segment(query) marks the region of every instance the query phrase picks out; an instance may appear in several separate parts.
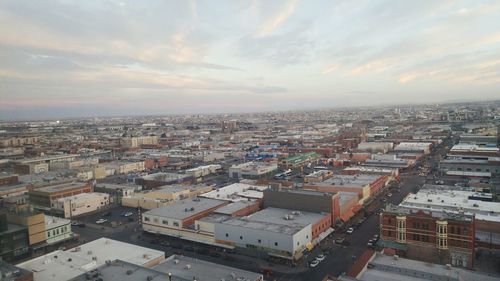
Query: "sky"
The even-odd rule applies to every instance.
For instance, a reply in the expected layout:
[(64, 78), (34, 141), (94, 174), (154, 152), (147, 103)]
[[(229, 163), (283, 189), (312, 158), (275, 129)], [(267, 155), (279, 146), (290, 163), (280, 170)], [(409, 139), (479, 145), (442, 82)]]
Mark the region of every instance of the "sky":
[(257, 1), (137, 0), (125, 1), (87, 0), (0, 0), (0, 119), (9, 119), (121, 115), (238, 112), (249, 112), (335, 107), (500, 99), (500, 1), (391, 0), (363, 1), (270, 0)]

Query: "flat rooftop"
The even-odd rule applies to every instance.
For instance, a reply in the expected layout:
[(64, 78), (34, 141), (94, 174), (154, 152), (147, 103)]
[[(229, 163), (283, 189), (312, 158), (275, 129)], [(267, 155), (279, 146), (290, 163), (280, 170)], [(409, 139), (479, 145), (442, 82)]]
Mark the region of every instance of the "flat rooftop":
[(248, 200), (245, 198), (257, 198), (255, 199), (263, 198), (263, 191), (269, 187), (265, 186), (261, 186), (239, 183), (235, 183), (230, 185), (222, 187), (218, 189), (202, 194), (201, 196), (207, 198), (217, 199), (224, 200), (234, 201)]
[(171, 205), (153, 209), (144, 213), (144, 215), (150, 215), (162, 217), (166, 217), (181, 220), (185, 219), (199, 213), (204, 212), (215, 207), (225, 205), (226, 201), (219, 200), (206, 198), (195, 198), (193, 199), (186, 199), (180, 200)]
[(120, 259), (136, 265), (144, 265), (156, 259), (164, 257), (164, 252), (106, 238), (101, 238), (75, 248), (64, 251), (58, 250), (50, 253), (19, 264), (17, 266), (33, 272), (35, 280), (65, 281), (80, 275), (88, 271), (96, 268), (104, 264), (106, 260), (113, 260)]
[(493, 281), (499, 280), (499, 276), (490, 276), (482, 273), (454, 267), (447, 269), (446, 266), (402, 258), (394, 259), (394, 257), (381, 254), (376, 254), (374, 258), (368, 263), (374, 266), (371, 268), (367, 268), (358, 276), (358, 280), (367, 281), (378, 281), (382, 280), (387, 281), (398, 281), (402, 280), (409, 281), (453, 281), (470, 280)]
[(186, 178), (186, 177), (190, 177), (189, 175), (172, 173), (153, 173), (155, 174), (150, 174), (142, 177), (142, 179), (152, 181), (168, 181)]
[(50, 229), (58, 227), (65, 225), (70, 224), (70, 221), (71, 220), (53, 216), (45, 215), (45, 225), (46, 229)]
[(59, 202), (78, 201), (83, 200), (87, 200), (96, 198), (100, 198), (106, 196), (110, 197), (109, 196), (109, 194), (105, 193), (96, 192), (93, 192), (89, 193), (83, 193), (71, 196), (55, 199)]
[(336, 175), (319, 183), (313, 183), (310, 185), (333, 185), (337, 186), (358, 187), (363, 187), (372, 183), (376, 181), (381, 176), (376, 175), (358, 174), (356, 175)]
[(50, 193), (57, 192), (74, 189), (87, 187), (88, 185), (87, 183), (73, 182), (68, 182), (70, 183), (65, 183), (47, 186), (34, 189), (34, 191), (38, 191)]
[(28, 280), (21, 277), (26, 276), (27, 276), (31, 274), (31, 272), (0, 260), (0, 274), (1, 280), (5, 281), (26, 280)]
[(301, 230), (308, 225), (313, 224), (322, 219), (330, 214), (323, 214), (310, 212), (296, 211), (287, 209), (275, 208), (270, 207), (257, 212), (245, 217), (229, 219), (221, 223), (224, 224), (239, 226), (245, 228), (255, 229), (272, 232), (282, 233), (292, 235)]
[(264, 280), (261, 274), (235, 268), (188, 257), (184, 256), (174, 255), (169, 257), (162, 263), (152, 268), (163, 273), (171, 273), (173, 277), (178, 277), (174, 281), (178, 278), (182, 278), (182, 280), (187, 280), (192, 281), (195, 276), (197, 280), (210, 281), (232, 280), (247, 281), (251, 281)]
[[(152, 269), (140, 266), (120, 260), (115, 260), (105, 264), (86, 273), (84, 273), (69, 280), (70, 281), (90, 281), (99, 280), (98, 278), (103, 278), (100, 280), (112, 281), (137, 281), (141, 280), (160, 281), (169, 281), (169, 277), (167, 273), (163, 273)], [(174, 281), (192, 281), (192, 279), (187, 279), (175, 277)]]
[(238, 211), (252, 205), (256, 204), (256, 202), (255, 200), (247, 201), (241, 201), (233, 202), (229, 204), (217, 209), (215, 212), (219, 214), (223, 214), (230, 215), (237, 211)]
[(458, 190), (442, 190), (422, 189), (415, 194), (408, 194), (406, 198), (401, 202), (400, 206), (409, 208), (427, 210), (437, 212), (445, 210), (454, 211), (462, 210), (467, 213), (476, 215), (476, 219), (481, 220), (495, 221), (500, 222), (500, 203), (469, 199), (471, 197), (479, 197), (484, 198), (481, 193)]

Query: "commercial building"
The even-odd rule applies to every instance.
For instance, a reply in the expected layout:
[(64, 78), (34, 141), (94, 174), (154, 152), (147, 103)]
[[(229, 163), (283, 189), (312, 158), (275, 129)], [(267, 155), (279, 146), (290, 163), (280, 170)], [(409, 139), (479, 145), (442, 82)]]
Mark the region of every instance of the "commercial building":
[(46, 243), (50, 245), (51, 244), (56, 244), (60, 242), (68, 240), (73, 238), (73, 234), (71, 228), (71, 220), (53, 216), (45, 215), (45, 220)]
[(433, 188), (427, 188), (424, 186), (417, 194), (409, 194), (402, 202), (400, 206), (408, 209), (429, 211), (435, 214), (439, 214), (447, 212), (462, 213), (475, 216), (475, 237), (477, 246), (488, 248), (500, 248), (500, 203), (492, 201), (492, 194), (479, 193), (470, 191), (452, 190), (437, 190)]
[(496, 147), (491, 147), (481, 146), (474, 144), (461, 144), (463, 143), (455, 145), (449, 150), (449, 155), (456, 155), (473, 156), (498, 157), (499, 155), (499, 148), (495, 146)]
[(156, 136), (141, 136), (139, 137), (128, 137), (120, 139), (120, 145), (124, 147), (131, 148), (135, 148), (139, 147), (143, 145), (157, 145), (158, 143), (158, 137)]
[(194, 279), (202, 281), (238, 280), (251, 281), (264, 281), (263, 277), (261, 274), (239, 269), (202, 260), (180, 255), (173, 255), (164, 260), (166, 261), (152, 268), (155, 270), (166, 274), (171, 273), (174, 281), (178, 278), (182, 280), (191, 281)]
[(304, 183), (321, 182), (333, 176), (333, 171), (329, 170), (318, 170), (320, 171), (315, 171), (312, 173), (305, 176), (304, 177)]
[(320, 192), (311, 190), (290, 189), (273, 187), (268, 189), (264, 190), (264, 197), (263, 204), (264, 208), (274, 207), (277, 208), (289, 209), (308, 212), (321, 213), (326, 213), (330, 214), (331, 223), (333, 226), (340, 217), (340, 199), (336, 193)]
[(186, 174), (191, 176), (196, 179), (201, 178), (208, 175), (217, 173), (222, 171), (222, 166), (217, 164), (213, 164), (215, 165), (207, 165), (189, 169), (185, 171)]
[(402, 142), (400, 143), (394, 147), (394, 151), (398, 151), (417, 152), (421, 152), (425, 154), (426, 154), (430, 153), (431, 147), (432, 149), (433, 143), (431, 142)]
[(110, 195), (106, 193), (92, 192), (90, 193), (85, 193), (56, 199), (52, 204), (52, 210), (63, 215), (65, 219), (74, 217), (90, 212), (98, 210), (106, 206), (110, 203), (109, 199)]
[(171, 205), (150, 210), (142, 214), (142, 224), (143, 230), (148, 232), (172, 236), (194, 241), (211, 244), (215, 243), (213, 233), (197, 228), (195, 222), (212, 213), (217, 209), (230, 203), (226, 201), (204, 198), (195, 198), (193, 199), (186, 199), (178, 201)]
[(7, 281), (33, 281), (33, 273), (31, 272), (18, 267), (0, 260), (0, 276), (0, 280)]
[(154, 190), (141, 192), (137, 192), (130, 196), (122, 197), (121, 202), (123, 206), (138, 208), (139, 207), (146, 209), (152, 209), (167, 206), (174, 204), (176, 201), (189, 198), (195, 198), (204, 193), (209, 192), (214, 188), (203, 184), (198, 185), (179, 185), (161, 186)]
[(357, 149), (362, 150), (368, 151), (372, 153), (386, 153), (393, 148), (393, 143), (391, 142), (361, 142), (360, 144), (359, 142)]
[(277, 208), (266, 208), (262, 210), (245, 217), (235, 217), (219, 222), (215, 224), (215, 238), (217, 243), (263, 250), (272, 255), (294, 260), (300, 258), (304, 250), (313, 248), (312, 242), (322, 234), (330, 229), (331, 223), (331, 214), (327, 213), (317, 213), (297, 211)]
[(140, 189), (140, 187), (136, 185), (120, 184), (110, 184), (106, 183), (104, 184), (98, 184), (94, 187), (94, 191), (104, 193), (106, 193), (110, 195), (110, 203), (116, 203), (121, 204), (123, 196), (124, 197), (129, 197), (133, 195), (134, 195), (135, 191)]
[(387, 176), (364, 174), (357, 174), (355, 175), (336, 175), (320, 183), (309, 183), (304, 185), (304, 189), (311, 189), (323, 192), (355, 192), (359, 194), (359, 202), (362, 204), (375, 194), (379, 193), (380, 191), (385, 185), (387, 181)]
[(221, 200), (225, 200), (233, 202), (253, 200), (256, 201), (261, 202), (263, 197), (263, 191), (269, 188), (266, 186), (254, 185), (242, 183), (235, 183), (230, 185), (222, 187), (217, 189), (200, 195), (201, 197)]
[(355, 281), (359, 280), (368, 281), (377, 281), (381, 280), (392, 281), (406, 280), (417, 281), (440, 280), (453, 281), (470, 280), (495, 281), (499, 279), (499, 276), (489, 275), (477, 271), (473, 271), (462, 268), (426, 262), (403, 258), (396, 255), (388, 255), (377, 252), (371, 251), (359, 266), (355, 265), (355, 270), (351, 270), (347, 275), (339, 277), (339, 281)]
[(30, 203), (36, 206), (40, 207), (51, 208), (53, 204), (57, 199), (71, 196), (79, 194), (92, 192), (93, 188), (92, 184), (88, 183), (81, 183), (71, 182), (69, 183), (64, 183), (56, 184), (29, 190), (28, 192), (29, 198)]
[(154, 173), (135, 179), (135, 183), (149, 189), (158, 187), (166, 185), (179, 184), (186, 184), (191, 183), (194, 179), (192, 176), (184, 174), (168, 173)]
[(27, 145), (32, 145), (37, 143), (39, 139), (38, 137), (11, 137), (9, 138), (4, 138), (0, 139), (0, 146), (3, 147), (17, 147)]
[(500, 175), (500, 157), (490, 157), (470, 156), (466, 156), (450, 155), (445, 159), (441, 160), (439, 164), (439, 170), (443, 173), (447, 175), (452, 175), (468, 177), (489, 177), (486, 175)]
[(12, 224), (7, 221), (7, 217), (5, 213), (0, 213), (0, 241), (3, 243), (0, 243), (0, 256), (3, 260), (8, 261), (14, 261), (27, 256), (30, 250), (29, 247), (29, 237), (27, 227), (20, 225)]
[(50, 253), (27, 261), (19, 264), (17, 266), (26, 270), (33, 272), (35, 280), (66, 281), (106, 264), (106, 261), (112, 261), (118, 259), (137, 265), (150, 268), (160, 263), (165, 259), (164, 252), (134, 245), (106, 238), (101, 238), (93, 241), (65, 251), (59, 250)]
[(379, 240), (379, 245), (386, 248), (392, 248), (401, 256), (434, 263), (445, 264), (469, 268), (473, 267), (474, 253), (475, 229), (474, 216), (461, 213), (443, 212), (435, 213), (431, 211), (417, 210), (399, 206), (394, 206), (389, 204), (381, 213), (380, 218), (381, 240)]
[(45, 227), (45, 218), (44, 214), (33, 209), (27, 206), (16, 206), (16, 208), (12, 209), (7, 215), (8, 222), (13, 224), (20, 225), (26, 227), (28, 236), (28, 244), (29, 246), (40, 244), (46, 242)]
[(283, 168), (293, 168), (300, 167), (307, 164), (312, 163), (316, 161), (322, 156), (315, 152), (306, 152), (308, 153), (299, 154), (283, 159), (280, 164)]
[(234, 165), (229, 168), (229, 177), (237, 179), (241, 178), (250, 179), (257, 179), (270, 176), (278, 169), (277, 163), (271, 162), (248, 162), (237, 165)]
[(459, 139), (460, 144), (470, 144), (480, 146), (492, 147), (496, 147), (498, 139), (497, 136), (480, 135), (466, 134), (462, 134), (460, 137), (460, 141)]
[(111, 174), (128, 174), (128, 173), (144, 171), (145, 169), (145, 161), (115, 161), (113, 162), (108, 162), (103, 164), (103, 165), (106, 169), (107, 170), (112, 170)]

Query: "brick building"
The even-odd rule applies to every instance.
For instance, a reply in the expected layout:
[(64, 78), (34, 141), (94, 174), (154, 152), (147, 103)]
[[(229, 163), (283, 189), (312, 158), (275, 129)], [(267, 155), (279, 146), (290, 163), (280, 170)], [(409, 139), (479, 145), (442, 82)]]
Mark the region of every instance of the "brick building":
[(474, 250), (475, 224), (473, 215), (467, 215), (459, 213), (443, 212), (438, 215), (428, 211), (414, 210), (397, 206), (387, 205), (385, 209), (380, 216), (381, 239), (379, 243), (382, 247), (395, 249), (399, 256), (435, 263), (472, 268), (474, 257)]
[(37, 206), (42, 207), (51, 208), (53, 203), (57, 199), (71, 196), (84, 193), (88, 193), (93, 191), (93, 185), (90, 183), (78, 183), (65, 183), (48, 186), (30, 190), (28, 192), (30, 203)]

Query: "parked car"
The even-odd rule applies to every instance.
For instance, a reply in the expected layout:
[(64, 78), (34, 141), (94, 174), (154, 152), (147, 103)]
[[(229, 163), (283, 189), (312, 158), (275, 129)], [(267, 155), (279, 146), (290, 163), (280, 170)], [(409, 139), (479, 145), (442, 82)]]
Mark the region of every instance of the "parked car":
[(342, 237), (338, 237), (340, 238), (335, 239), (335, 243), (338, 244), (342, 244), (345, 240), (346, 239)]
[(354, 232), (354, 228), (351, 227), (347, 229), (346, 233), (348, 234), (352, 234)]
[(387, 196), (388, 197), (392, 197), (392, 193), (388, 193)]
[(323, 261), (326, 257), (325, 255), (321, 254), (317, 256), (315, 260), (319, 261), (319, 262)]
[(314, 261), (310, 262), (309, 266), (312, 268), (317, 267), (315, 266), (319, 265), (320, 262), (317, 260), (312, 260)]
[(131, 216), (134, 214), (131, 212), (124, 212), (123, 214), (122, 212), (122, 216), (127, 217)]
[(102, 218), (98, 220), (97, 219), (96, 224), (102, 224), (108, 221), (107, 219)]

